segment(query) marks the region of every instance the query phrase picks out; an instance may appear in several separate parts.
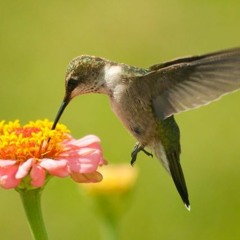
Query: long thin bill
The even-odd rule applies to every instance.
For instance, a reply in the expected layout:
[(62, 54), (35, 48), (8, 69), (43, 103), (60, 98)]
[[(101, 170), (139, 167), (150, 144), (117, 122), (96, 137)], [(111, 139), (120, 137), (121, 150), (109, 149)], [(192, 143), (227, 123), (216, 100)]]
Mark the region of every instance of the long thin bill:
[(54, 130), (55, 129), (58, 122), (63, 112), (67, 105), (68, 105), (69, 101), (64, 100), (61, 105), (57, 113), (56, 117), (52, 126), (52, 129), (50, 130)]

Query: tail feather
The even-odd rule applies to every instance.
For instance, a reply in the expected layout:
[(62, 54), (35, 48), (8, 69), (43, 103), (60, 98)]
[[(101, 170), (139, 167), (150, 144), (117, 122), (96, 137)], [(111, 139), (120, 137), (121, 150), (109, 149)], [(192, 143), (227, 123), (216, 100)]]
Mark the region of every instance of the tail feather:
[(184, 176), (180, 163), (179, 159), (179, 155), (175, 152), (170, 153), (172, 154), (167, 154), (167, 157), (169, 161), (169, 168), (172, 178), (177, 189), (184, 203), (188, 210), (190, 210), (190, 204), (189, 199), (188, 192)]
[(186, 184), (182, 168), (181, 167), (179, 158), (180, 152), (180, 145), (174, 151), (173, 149), (169, 150), (165, 150), (162, 144), (159, 145), (161, 146), (157, 148), (157, 151), (155, 151), (156, 156), (157, 156), (163, 165), (166, 170), (171, 174), (173, 181), (187, 209), (190, 210), (190, 205), (187, 187)]
[(162, 121), (158, 121), (159, 127), (159, 136), (161, 140), (154, 146), (155, 154), (161, 161), (166, 170), (170, 173), (177, 189), (184, 203), (188, 210), (190, 210), (190, 204), (188, 196), (188, 192), (183, 172), (180, 163), (180, 155), (181, 151), (180, 140), (180, 131), (177, 124), (174, 119), (174, 115)]

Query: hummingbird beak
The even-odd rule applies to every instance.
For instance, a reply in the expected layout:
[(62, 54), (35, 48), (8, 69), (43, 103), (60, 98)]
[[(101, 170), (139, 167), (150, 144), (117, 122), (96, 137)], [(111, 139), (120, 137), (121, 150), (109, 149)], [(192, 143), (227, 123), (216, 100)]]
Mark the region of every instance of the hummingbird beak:
[(62, 103), (61, 104), (61, 105), (58, 111), (53, 124), (52, 127), (51, 131), (52, 130), (53, 130), (55, 129), (58, 122), (63, 112), (67, 106), (70, 101), (70, 98), (69, 97), (65, 97)]

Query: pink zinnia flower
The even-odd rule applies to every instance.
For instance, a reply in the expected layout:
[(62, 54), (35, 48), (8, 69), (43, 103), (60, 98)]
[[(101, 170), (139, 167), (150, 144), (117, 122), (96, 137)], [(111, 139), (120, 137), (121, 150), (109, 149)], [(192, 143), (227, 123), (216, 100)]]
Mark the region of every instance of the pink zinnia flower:
[(58, 124), (55, 130), (51, 130), (52, 122), (45, 120), (39, 120), (35, 122), (31, 122), (21, 127), (18, 121), (6, 123), (4, 121), (0, 122), (0, 186), (6, 189), (15, 188), (35, 188), (42, 187), (46, 182), (50, 176), (64, 177), (71, 176), (74, 181), (83, 183), (94, 182), (98, 182), (102, 180), (102, 176), (97, 170), (98, 166), (105, 164), (103, 157), (99, 138), (93, 135), (86, 136), (80, 139), (75, 139), (69, 134), (69, 130), (62, 124)]

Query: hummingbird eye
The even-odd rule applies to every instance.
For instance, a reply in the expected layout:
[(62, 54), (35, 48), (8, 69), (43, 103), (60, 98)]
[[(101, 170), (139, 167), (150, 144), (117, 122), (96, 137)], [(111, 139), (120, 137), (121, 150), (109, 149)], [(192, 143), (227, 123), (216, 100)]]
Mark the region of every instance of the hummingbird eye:
[(71, 92), (72, 91), (77, 87), (78, 83), (78, 81), (72, 78), (70, 78), (67, 83), (67, 90)]

